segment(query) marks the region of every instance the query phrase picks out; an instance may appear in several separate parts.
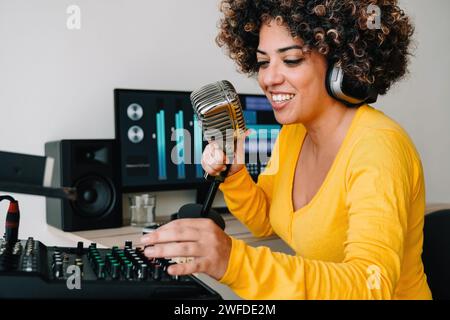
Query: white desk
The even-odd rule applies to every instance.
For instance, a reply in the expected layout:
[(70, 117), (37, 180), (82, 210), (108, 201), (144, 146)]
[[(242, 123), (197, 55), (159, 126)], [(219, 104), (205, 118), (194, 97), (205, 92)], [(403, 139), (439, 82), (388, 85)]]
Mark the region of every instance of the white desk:
[(74, 233), (69, 232), (65, 232), (61, 230), (46, 224), (39, 224), (29, 225), (22, 223), (19, 229), (19, 239), (24, 239), (25, 241), (28, 237), (32, 237), (47, 246), (59, 246), (76, 247), (78, 241), (87, 241), (87, 239), (81, 237)]

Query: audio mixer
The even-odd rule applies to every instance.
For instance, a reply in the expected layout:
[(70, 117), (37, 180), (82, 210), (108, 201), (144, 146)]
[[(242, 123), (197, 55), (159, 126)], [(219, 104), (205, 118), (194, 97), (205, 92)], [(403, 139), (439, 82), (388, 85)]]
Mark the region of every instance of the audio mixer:
[(96, 244), (92, 243), (85, 249), (83, 242), (78, 242), (77, 247), (59, 247), (47, 246), (31, 237), (26, 240), (19, 240), (11, 244), (2, 239), (0, 241), (0, 298), (19, 299), (190, 299), (194, 300), (199, 299), (216, 300), (221, 299), (220, 295), (194, 276), (171, 276), (166, 271), (168, 266), (175, 262), (165, 259), (149, 259), (144, 256), (142, 248), (133, 248), (131, 241), (126, 241), (123, 247), (115, 246), (109, 249), (97, 248)]

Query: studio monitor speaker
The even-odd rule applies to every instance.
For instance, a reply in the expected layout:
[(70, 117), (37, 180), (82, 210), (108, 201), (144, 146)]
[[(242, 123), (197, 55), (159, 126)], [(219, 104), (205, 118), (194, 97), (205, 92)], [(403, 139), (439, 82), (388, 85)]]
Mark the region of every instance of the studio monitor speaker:
[(120, 177), (118, 177), (119, 169), (116, 141), (112, 140), (62, 140), (45, 143), (45, 155), (55, 159), (54, 170), (52, 180), (52, 187), (73, 187), (77, 189), (77, 200), (73, 201), (50, 198), (46, 198), (46, 217), (47, 223), (65, 231), (73, 231), (119, 227), (122, 225), (122, 207), (121, 194), (119, 185)]

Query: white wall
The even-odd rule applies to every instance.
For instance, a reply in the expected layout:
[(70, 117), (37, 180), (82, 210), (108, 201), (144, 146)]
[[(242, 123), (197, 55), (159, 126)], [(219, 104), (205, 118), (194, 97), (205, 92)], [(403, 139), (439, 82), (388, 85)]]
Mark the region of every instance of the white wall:
[[(259, 93), (259, 89), (253, 80), (237, 73), (233, 64), (214, 43), (218, 13), (217, 0), (161, 0), (0, 0), (0, 150), (37, 154), (44, 154), (43, 144), (47, 141), (65, 138), (114, 138), (113, 88), (159, 89), (164, 90), (193, 90), (204, 84), (221, 79), (231, 80), (240, 92)], [(446, 104), (450, 97), (448, 88), (450, 82), (449, 61), (446, 57), (450, 41), (448, 33), (450, 22), (445, 16), (450, 8), (448, 0), (410, 0), (402, 2), (407, 12), (414, 16), (417, 28), (417, 51), (412, 63), (410, 76), (377, 105), (403, 125), (412, 136), (423, 158), (428, 191), (428, 201), (450, 202), (450, 166), (450, 112)], [(20, 195), (22, 214), (22, 236), (45, 224), (45, 200), (40, 197)], [(77, 4), (81, 10), (81, 30), (68, 30), (66, 26), (67, 6)], [(163, 203), (160, 209), (168, 214), (193, 197), (192, 193), (181, 193), (178, 203)], [(2, 203), (1, 212), (6, 208)]]
[(398, 83), (378, 104), (381, 109), (402, 124), (412, 138), (422, 158), (425, 173), (427, 190), (427, 201), (432, 202), (443, 202), (450, 203), (450, 110), (449, 106), (450, 94), (450, 60), (448, 56), (450, 48), (450, 20), (448, 16), (450, 9), (450, 1), (446, 0), (401, 0), (401, 6), (413, 18), (416, 27), (415, 42), (415, 55), (411, 60), (410, 74), (403, 81)]

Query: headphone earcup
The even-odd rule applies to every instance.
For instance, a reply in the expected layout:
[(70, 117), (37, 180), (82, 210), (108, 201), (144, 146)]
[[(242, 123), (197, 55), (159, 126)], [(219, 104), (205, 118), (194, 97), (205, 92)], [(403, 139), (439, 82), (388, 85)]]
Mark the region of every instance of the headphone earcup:
[(334, 94), (331, 87), (331, 81), (333, 70), (333, 69), (335, 66), (335, 65), (330, 63), (328, 66), (326, 75), (325, 79), (325, 83), (326, 89), (329, 95), (334, 98), (337, 99), (338, 99)]
[(330, 63), (327, 71), (325, 84), (328, 94), (335, 99), (349, 106), (359, 106), (366, 102), (372, 103), (376, 101), (378, 96), (375, 90), (371, 87), (358, 85), (348, 79), (343, 70), (337, 63)]

